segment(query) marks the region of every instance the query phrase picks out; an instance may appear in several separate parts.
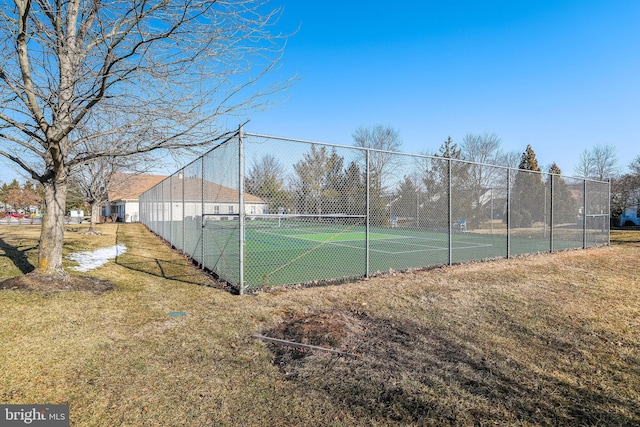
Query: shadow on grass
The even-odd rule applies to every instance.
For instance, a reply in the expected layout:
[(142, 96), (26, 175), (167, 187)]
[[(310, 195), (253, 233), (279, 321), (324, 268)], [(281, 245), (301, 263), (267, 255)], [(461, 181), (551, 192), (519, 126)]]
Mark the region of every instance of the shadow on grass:
[(186, 259), (184, 262), (170, 261), (152, 257), (148, 257), (137, 255), (126, 254), (116, 257), (116, 264), (132, 270), (156, 276), (164, 279), (180, 281), (186, 283), (204, 285), (210, 284), (201, 275), (188, 271), (191, 267)]
[(181, 259), (177, 259), (179, 255), (175, 253), (169, 257), (174, 259), (167, 259), (155, 256), (141, 255), (140, 252), (147, 253), (158, 253), (158, 246), (167, 246), (157, 240), (155, 236), (151, 237), (144, 236), (138, 237), (131, 233), (126, 233), (118, 226), (116, 237), (116, 244), (125, 244), (128, 248), (126, 253), (123, 255), (116, 256), (115, 263), (131, 270), (148, 274), (165, 279), (178, 281), (191, 284), (204, 285), (211, 285), (213, 280), (207, 280), (207, 277), (195, 271), (192, 263), (185, 257)]
[(7, 243), (4, 239), (0, 238), (0, 249), (5, 253), (1, 256), (7, 257), (23, 274), (27, 274), (34, 271), (35, 267), (29, 262), (27, 255), (28, 252), (38, 248), (36, 246), (30, 247), (23, 249), (18, 249), (17, 247)]

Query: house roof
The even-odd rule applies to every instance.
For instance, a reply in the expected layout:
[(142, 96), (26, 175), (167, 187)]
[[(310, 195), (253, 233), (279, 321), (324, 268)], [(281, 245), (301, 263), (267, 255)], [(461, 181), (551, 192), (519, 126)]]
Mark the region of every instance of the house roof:
[(111, 182), (108, 197), (110, 201), (127, 200), (138, 200), (141, 194), (148, 190), (162, 181), (167, 178), (167, 176), (159, 175), (137, 174), (115, 174)]
[[(184, 200), (189, 201), (200, 201), (203, 196), (203, 179), (196, 177), (185, 177), (183, 186), (183, 180), (174, 176), (171, 181), (171, 194), (178, 199), (182, 199), (182, 192), (184, 187)], [(204, 180), (204, 196), (205, 202), (220, 203), (238, 203), (239, 194), (237, 189), (232, 188), (213, 182)], [(266, 203), (263, 199), (257, 196), (247, 193), (244, 194), (245, 203)]]
[[(141, 194), (168, 178), (168, 176), (139, 174), (117, 174), (112, 181), (112, 189), (109, 193), (109, 201), (130, 200), (138, 200)], [(183, 199), (183, 187), (184, 189), (184, 200), (191, 201), (200, 201), (202, 198), (202, 179), (195, 177), (187, 177), (183, 179), (177, 176), (173, 176), (171, 180), (165, 182), (165, 194), (170, 195), (179, 200)], [(238, 203), (238, 190), (209, 181), (204, 181), (204, 193), (205, 201), (216, 203)], [(245, 193), (245, 203), (265, 203), (263, 199), (251, 194)]]

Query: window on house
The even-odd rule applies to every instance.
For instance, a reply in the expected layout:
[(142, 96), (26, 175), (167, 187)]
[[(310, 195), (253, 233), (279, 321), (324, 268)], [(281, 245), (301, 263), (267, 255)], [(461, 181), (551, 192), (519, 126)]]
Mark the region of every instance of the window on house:
[(220, 207), (219, 205), (215, 205), (214, 208), (214, 214), (220, 214)]
[(232, 205), (228, 207), (228, 212), (229, 214), (233, 214), (234, 213), (234, 209), (233, 205)]

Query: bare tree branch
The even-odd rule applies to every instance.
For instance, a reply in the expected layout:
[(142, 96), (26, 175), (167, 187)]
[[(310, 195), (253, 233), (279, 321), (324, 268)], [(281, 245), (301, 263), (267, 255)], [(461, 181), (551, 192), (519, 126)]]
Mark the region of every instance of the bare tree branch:
[[(0, 9), (0, 153), (44, 185), (46, 215), (41, 238), (40, 270), (61, 270), (61, 244), (68, 175), (76, 168), (104, 158), (133, 157), (160, 150), (189, 150), (227, 136), (218, 123), (223, 116), (245, 113), (268, 104), (268, 97), (290, 85), (291, 79), (280, 79), (269, 85), (264, 77), (278, 69), (287, 36), (271, 32), (282, 11), (270, 8), (267, 0), (119, 0), (106, 2), (99, 0), (16, 0)], [(44, 246), (54, 249), (42, 257)]]

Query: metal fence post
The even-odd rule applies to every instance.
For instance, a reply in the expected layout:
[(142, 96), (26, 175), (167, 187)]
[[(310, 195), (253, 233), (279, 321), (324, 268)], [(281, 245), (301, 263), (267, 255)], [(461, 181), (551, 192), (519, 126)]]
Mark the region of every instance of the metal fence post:
[(169, 190), (170, 206), (169, 213), (170, 217), (169, 222), (170, 226), (169, 233), (170, 239), (170, 243), (172, 247), (175, 247), (175, 245), (173, 233), (173, 217), (174, 219), (173, 210), (173, 176), (170, 176), (168, 180), (169, 182)]
[(241, 124), (238, 129), (239, 173), (239, 251), (239, 293), (242, 295), (245, 289), (244, 277), (245, 259), (245, 212), (244, 189), (244, 158), (243, 135), (243, 129)]
[(164, 240), (166, 237), (164, 233), (165, 220), (165, 216), (164, 195), (163, 182), (161, 181), (159, 188), (160, 192), (161, 210), (162, 208), (161, 214), (162, 212), (161, 221), (161, 225), (160, 230), (161, 230), (160, 234)]
[(205, 263), (205, 232), (204, 234), (205, 226), (205, 176), (206, 170), (205, 163), (205, 156), (201, 156), (201, 161), (202, 165), (201, 166), (201, 234), (200, 238), (201, 244), (201, 260), (200, 267), (204, 269)]
[(452, 220), (453, 222), (452, 213), (452, 159), (448, 157), (448, 222), (449, 246), (449, 265), (453, 265), (453, 239), (452, 237), (453, 231)]
[(370, 261), (369, 232), (370, 230), (370, 189), (370, 150), (366, 148), (366, 198), (365, 221), (365, 277), (369, 277)]
[(550, 252), (554, 252), (554, 208), (555, 176), (554, 174), (550, 174), (550, 203), (549, 216), (550, 220), (549, 221), (550, 231), (549, 229), (550, 237)]
[(186, 254), (186, 244), (185, 240), (186, 234), (185, 206), (185, 183), (186, 177), (185, 172), (185, 168), (182, 168), (180, 172), (179, 177), (181, 176), (181, 183), (182, 191), (181, 189), (182, 207), (182, 216), (181, 220), (182, 224), (182, 252)]
[(583, 249), (586, 249), (587, 245), (587, 221), (586, 223), (587, 215), (587, 181), (585, 178), (583, 181), (583, 213), (582, 217), (583, 223)]
[(506, 205), (507, 203), (506, 210), (506, 214), (507, 236), (507, 251), (506, 256), (508, 260), (511, 256), (511, 226), (512, 228), (511, 219), (511, 169), (507, 169), (507, 178)]
[(611, 242), (610, 237), (611, 215), (611, 180), (612, 179), (608, 178), (608, 200), (607, 198), (608, 203), (607, 204), (608, 208), (607, 213), (608, 211), (608, 216), (605, 218), (608, 218), (609, 224), (606, 224), (605, 227), (608, 232), (607, 233), (607, 245), (610, 246)]

